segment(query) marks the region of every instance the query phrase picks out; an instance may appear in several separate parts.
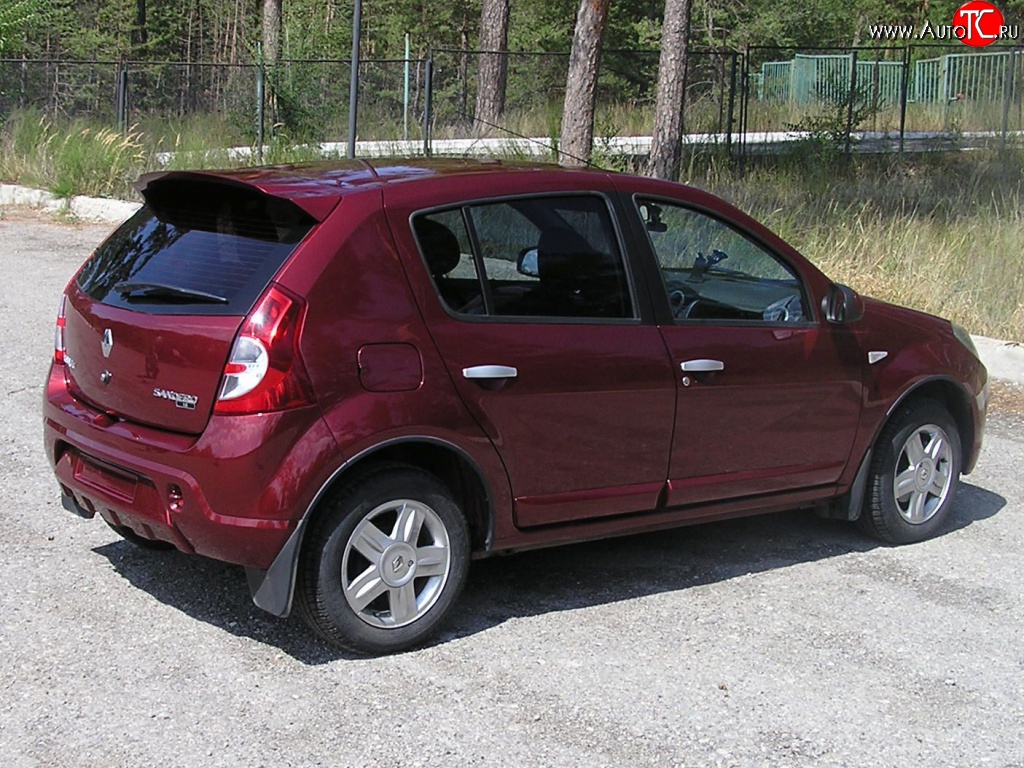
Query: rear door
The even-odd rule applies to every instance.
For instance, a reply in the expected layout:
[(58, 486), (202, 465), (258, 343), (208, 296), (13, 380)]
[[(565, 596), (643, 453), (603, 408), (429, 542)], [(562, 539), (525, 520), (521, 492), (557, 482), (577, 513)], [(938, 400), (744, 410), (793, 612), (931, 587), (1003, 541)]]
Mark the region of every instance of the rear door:
[(102, 244), (68, 287), (65, 309), (66, 360), (73, 392), (92, 405), (117, 417), (185, 433), (201, 433), (210, 415), (233, 340), (240, 324), (276, 272), (315, 222), (289, 202), (265, 195), (255, 188), (193, 180), (171, 180), (149, 185), (146, 205)]
[(421, 201), (398, 186), (387, 188), (385, 202), (397, 240), (403, 248), (425, 317), (459, 394), (502, 456), (514, 493), (517, 525), (527, 527), (654, 509), (665, 484), (675, 407), (675, 385), (665, 347), (657, 328), (641, 312), (636, 283), (628, 271), (621, 239), (606, 196), (598, 193), (530, 195), (449, 205), (423, 212), (416, 210)]

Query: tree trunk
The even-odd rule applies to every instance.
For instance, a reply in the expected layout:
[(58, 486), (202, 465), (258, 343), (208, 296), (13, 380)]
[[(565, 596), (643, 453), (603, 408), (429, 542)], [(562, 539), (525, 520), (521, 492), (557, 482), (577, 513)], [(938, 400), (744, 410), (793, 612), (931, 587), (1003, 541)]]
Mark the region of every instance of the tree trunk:
[(684, 102), (691, 0), (666, 0), (662, 37), (652, 145), (648, 168), (649, 175), (659, 178), (677, 181), (680, 173)]
[(136, 51), (146, 45), (148, 41), (146, 13), (146, 0), (136, 0), (136, 7), (135, 22), (132, 31), (131, 38), (132, 46)]
[(280, 53), (280, 37), (282, 18), (282, 0), (263, 0), (263, 54), (265, 62), (269, 65), (273, 65), (278, 60)]
[(503, 113), (505, 104), (507, 69), (507, 44), (510, 7), (509, 0), (483, 0), (482, 6), (479, 45), (481, 51), (501, 53), (482, 53), (479, 58), (478, 81), (475, 110), (475, 129), (482, 134), (498, 123)]
[(567, 77), (559, 150), (559, 163), (570, 166), (583, 166), (589, 164), (592, 151), (596, 90), (601, 52), (601, 43), (610, 0), (582, 0), (577, 15)]

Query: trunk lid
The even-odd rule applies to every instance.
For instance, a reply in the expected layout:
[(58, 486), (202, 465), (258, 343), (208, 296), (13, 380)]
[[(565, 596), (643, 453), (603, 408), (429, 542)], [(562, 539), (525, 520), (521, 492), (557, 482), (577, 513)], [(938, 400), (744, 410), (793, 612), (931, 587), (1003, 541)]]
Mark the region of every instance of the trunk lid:
[(74, 285), (69, 291), (65, 319), (65, 360), (73, 393), (98, 408), (117, 417), (178, 432), (197, 434), (204, 430), (216, 398), (226, 360), (243, 316), (223, 316), (152, 315), (114, 307), (93, 301)]
[(143, 192), (147, 204), (116, 231), (97, 249), (68, 288), (65, 312), (65, 361), (72, 390), (91, 405), (119, 418), (187, 434), (201, 434), (211, 414), (236, 334), (248, 313), (277, 272), (316, 223), (312, 217), (293, 203), (236, 183), (226, 184), (215, 178), (172, 178), (150, 183)]

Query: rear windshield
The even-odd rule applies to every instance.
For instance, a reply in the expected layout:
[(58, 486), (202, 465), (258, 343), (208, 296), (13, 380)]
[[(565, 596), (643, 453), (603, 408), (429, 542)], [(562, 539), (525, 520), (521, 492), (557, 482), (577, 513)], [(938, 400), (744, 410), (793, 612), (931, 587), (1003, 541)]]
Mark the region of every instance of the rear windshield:
[(316, 222), (291, 202), (266, 195), (254, 189), (206, 182), (176, 180), (155, 183), (145, 190), (146, 204), (106, 240), (84, 266), (78, 277), (78, 286), (95, 301), (154, 314), (200, 314), (241, 315), (247, 313), (275, 273)]

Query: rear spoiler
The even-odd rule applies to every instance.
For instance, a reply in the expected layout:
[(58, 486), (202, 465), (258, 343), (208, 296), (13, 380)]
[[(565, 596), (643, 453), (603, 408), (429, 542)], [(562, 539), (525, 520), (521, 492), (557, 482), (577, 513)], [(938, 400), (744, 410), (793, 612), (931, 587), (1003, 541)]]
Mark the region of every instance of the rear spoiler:
[[(147, 192), (166, 183), (190, 182), (229, 187), (241, 190), (256, 191), (262, 194), (279, 199), (296, 206), (318, 222), (324, 221), (341, 199), (337, 189), (328, 189), (320, 185), (307, 185), (305, 188), (285, 177), (268, 175), (255, 169), (244, 171), (224, 172), (184, 171), (160, 171), (143, 174), (133, 186), (148, 202)], [(274, 192), (285, 188), (296, 194), (283, 197)]]

